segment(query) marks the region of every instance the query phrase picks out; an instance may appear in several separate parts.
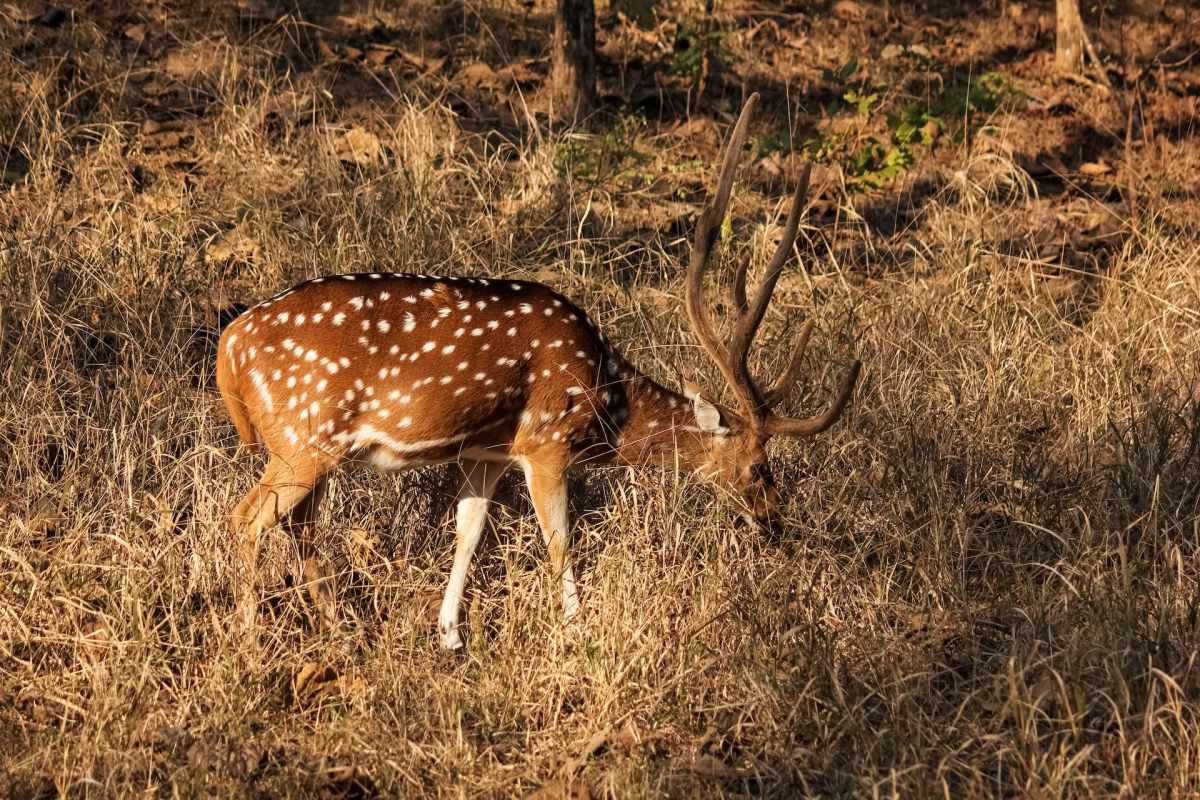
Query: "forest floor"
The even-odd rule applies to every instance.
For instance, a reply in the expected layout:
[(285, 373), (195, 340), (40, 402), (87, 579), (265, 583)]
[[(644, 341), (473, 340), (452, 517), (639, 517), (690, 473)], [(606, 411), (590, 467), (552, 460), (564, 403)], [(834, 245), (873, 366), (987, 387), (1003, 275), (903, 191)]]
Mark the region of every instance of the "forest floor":
[[(1188, 2), (1101, 2), (1086, 20), (1105, 67), (1068, 80), (1053, 71), (1053, 2), (775, 2), (663, 0), (658, 24), (642, 28), (599, 6), (600, 110), (573, 130), (548, 122), (549, 0), (144, 2), (18, 3), (0, 5), (0, 796), (613, 796), (1180, 797), (1200, 795), (1200, 23)], [(687, 328), (681, 286), (689, 238), (724, 136), (749, 92), (763, 95), (732, 208), (729, 256), (749, 251), (760, 268), (804, 162), (815, 162), (811, 204), (754, 360), (762, 375), (783, 366), (800, 317), (818, 322), (794, 414), (820, 408), (851, 358), (865, 365), (851, 410), (827, 435), (772, 445), (773, 468), (785, 496), (785, 531), (771, 538), (735, 526), (736, 511), (688, 476), (608, 468), (579, 474), (570, 501), (585, 612), (576, 626), (561, 627), (556, 592), (523, 485), (506, 480), (468, 586), (466, 652), (440, 652), (435, 620), (451, 557), (452, 466), (393, 476), (344, 472), (334, 483), (318, 528), (337, 569), (345, 631), (321, 630), (293, 586), (286, 534), (267, 537), (261, 654), (250, 658), (235, 633), (226, 514), (255, 479), (262, 458), (239, 447), (212, 380), (216, 333), (235, 311), (309, 276), (361, 271), (423, 271), (540, 279), (577, 300), (639, 368), (669, 384), (686, 375), (719, 394), (724, 388)]]

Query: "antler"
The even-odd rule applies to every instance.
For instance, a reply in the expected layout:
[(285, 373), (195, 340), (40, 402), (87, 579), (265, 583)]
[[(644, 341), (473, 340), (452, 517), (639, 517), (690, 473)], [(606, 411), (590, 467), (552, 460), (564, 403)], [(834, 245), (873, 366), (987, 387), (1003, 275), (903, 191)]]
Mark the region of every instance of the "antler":
[(733, 391), (749, 426), (767, 435), (806, 436), (824, 431), (840, 417), (852, 394), (861, 366), (856, 360), (846, 375), (832, 405), (823, 413), (809, 418), (795, 419), (776, 416), (770, 410), (786, 397), (798, 379), (803, 356), (814, 325), (809, 320), (801, 330), (789, 366), (767, 391), (760, 390), (749, 370), (748, 356), (785, 263), (790, 255), (796, 238), (809, 184), (811, 165), (807, 165), (797, 185), (782, 235), (752, 302), (747, 300), (746, 277), (750, 260), (748, 256), (738, 265), (730, 295), (731, 305), (737, 317), (727, 349), (719, 340), (702, 302), (702, 278), (728, 206), (739, 156), (746, 138), (749, 117), (759, 97), (756, 93), (748, 97), (724, 150), (715, 194), (700, 215), (694, 236), (686, 287), (686, 306), (694, 333)]
[(712, 247), (716, 240), (727, 209), (739, 153), (745, 141), (750, 114), (759, 97), (756, 92), (748, 98), (726, 144), (719, 175), (716, 193), (700, 214), (694, 235), (686, 287), (686, 306), (693, 331), (704, 349), (719, 368), (728, 384), (733, 388), (748, 415), (753, 415), (754, 407), (749, 404), (749, 387), (741, 388), (728, 354), (718, 340), (702, 302), (702, 279)]

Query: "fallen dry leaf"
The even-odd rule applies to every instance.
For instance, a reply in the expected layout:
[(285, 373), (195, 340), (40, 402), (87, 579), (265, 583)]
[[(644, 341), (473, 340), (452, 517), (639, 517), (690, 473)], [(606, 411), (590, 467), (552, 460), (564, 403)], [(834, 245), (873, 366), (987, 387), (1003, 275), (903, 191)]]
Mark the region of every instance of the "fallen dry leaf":
[(168, 53), (163, 62), (162, 67), (166, 73), (178, 79), (189, 79), (215, 69), (219, 64), (219, 55), (215, 48), (209, 47), (195, 47), (185, 50), (174, 50)]
[(349, 701), (361, 701), (369, 690), (366, 681), (359, 674), (340, 674), (331, 666), (323, 666), (316, 662), (306, 662), (292, 679), (292, 701), (294, 705), (301, 706), (317, 703), (322, 699), (337, 696)]
[(932, 59), (932, 54), (927, 48), (919, 44), (907, 45), (900, 45), (892, 43), (886, 46), (882, 49), (880, 55), (882, 59), (889, 60), (895, 59), (906, 54), (919, 56), (928, 59)]
[(379, 23), (378, 18), (372, 14), (368, 13), (361, 14), (342, 14), (335, 17), (335, 22), (346, 31), (369, 31), (374, 29)]
[(617, 732), (613, 734), (611, 742), (614, 747), (619, 747), (625, 750), (631, 750), (642, 743), (644, 739), (636, 724), (632, 719), (628, 719), (624, 724)]
[(218, 264), (230, 261), (250, 262), (258, 259), (261, 255), (261, 246), (258, 241), (246, 234), (239, 226), (227, 231), (207, 248), (205, 252), (205, 260), (211, 264)]
[(395, 48), (384, 44), (370, 44), (363, 50), (358, 51), (363, 62), (377, 66), (382, 66), (396, 55)]
[(482, 62), (476, 61), (467, 64), (458, 72), (457, 79), (464, 83), (471, 84), (479, 88), (498, 90), (505, 88), (507, 81), (488, 65)]
[(335, 146), (335, 152), (340, 161), (365, 166), (375, 163), (382, 158), (382, 147), (378, 137), (356, 125), (340, 137)]
[(675, 127), (671, 132), (671, 136), (693, 148), (700, 149), (719, 146), (722, 139), (721, 131), (716, 121), (709, 117), (697, 116)]
[(323, 759), (318, 773), (323, 776), (328, 793), (338, 797), (375, 797), (380, 795), (368, 773), (352, 764), (338, 764), (330, 765)]
[(273, 117), (285, 119), (299, 117), (310, 112), (314, 105), (314, 97), (310, 94), (297, 92), (292, 90), (286, 90), (272, 95), (265, 101), (263, 109), (264, 117)]
[(146, 192), (138, 195), (137, 206), (155, 215), (163, 215), (177, 213), (184, 205), (183, 199), (178, 194), (167, 192)]
[(365, 53), (365, 60), (372, 64), (379, 66), (386, 64), (391, 59), (397, 56), (397, 48), (388, 45), (378, 44), (369, 46)]
[(518, 62), (505, 66), (496, 73), (507, 81), (514, 84), (523, 85), (534, 83), (540, 80), (540, 76), (531, 69), (530, 65), (535, 63), (533, 59), (522, 62)]
[(809, 36), (802, 34), (791, 34), (784, 39), (783, 44), (787, 47), (792, 49), (805, 50), (811, 48)]
[(174, 87), (169, 83), (158, 78), (153, 78), (142, 85), (141, 89), (142, 93), (149, 97), (161, 97), (174, 91)]
[(355, 528), (348, 532), (350, 554), (353, 565), (360, 570), (367, 570), (373, 565), (384, 560), (381, 554), (382, 541), (378, 535), (370, 531), (360, 528)]
[(1052, 301), (1059, 301), (1077, 296), (1088, 289), (1088, 282), (1080, 278), (1068, 276), (1049, 278), (1040, 284), (1041, 290), (1046, 297)]
[(332, 667), (320, 665), (316, 662), (305, 662), (293, 678), (292, 685), (292, 696), (294, 704), (300, 704), (312, 699), (317, 695), (331, 687), (337, 680), (337, 673)]
[(94, 619), (81, 626), (81, 641), (79, 651), (82, 658), (93, 665), (103, 661), (109, 651), (111, 643), (107, 627), (102, 620)]
[(1078, 169), (1083, 174), (1090, 176), (1099, 176), (1112, 172), (1112, 167), (1106, 163), (1102, 158), (1096, 162), (1087, 162), (1080, 165)]
[(266, 749), (262, 744), (255, 742), (248, 742), (242, 745), (240, 753), (241, 768), (245, 777), (251, 775), (256, 771), (266, 755)]
[(838, 0), (838, 2), (834, 3), (832, 9), (834, 16), (844, 20), (858, 20), (865, 17), (865, 10), (859, 3), (852, 0)]
[(165, 120), (161, 121), (146, 119), (141, 126), (141, 134), (147, 136), (167, 132), (175, 132), (185, 130), (185, 124), (180, 120)]
[(142, 126), (142, 150), (148, 152), (158, 150), (169, 150), (175, 148), (180, 148), (192, 140), (192, 132), (186, 130), (174, 122), (156, 122), (147, 119)]
[(1050, 174), (1061, 175), (1069, 172), (1070, 170), (1058, 156), (1051, 154), (1043, 157), (1036, 165), (1039, 171), (1031, 174), (1040, 175)]
[(423, 73), (429, 73), (439, 70), (445, 63), (446, 59), (442, 57), (426, 56), (409, 52), (398, 48), (397, 52), (403, 60), (414, 66)]
[[(620, 727), (610, 725), (594, 733), (577, 755), (564, 763), (560, 772), (564, 779), (570, 779), (583, 768), (587, 761), (607, 747), (619, 747), (625, 750), (632, 749), (643, 741), (635, 723), (628, 718)], [(565, 785), (560, 781), (553, 784), (547, 784), (543, 789), (555, 785)]]

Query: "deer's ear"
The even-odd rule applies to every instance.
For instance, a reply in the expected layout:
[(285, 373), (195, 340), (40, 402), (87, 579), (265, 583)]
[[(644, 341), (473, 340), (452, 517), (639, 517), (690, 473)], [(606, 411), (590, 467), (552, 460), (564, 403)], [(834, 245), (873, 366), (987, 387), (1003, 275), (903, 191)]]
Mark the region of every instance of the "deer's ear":
[(720, 411), (714, 404), (706, 400), (698, 394), (694, 394), (692, 398), (694, 415), (698, 426), (704, 432), (716, 435), (729, 434), (729, 428), (724, 425)]

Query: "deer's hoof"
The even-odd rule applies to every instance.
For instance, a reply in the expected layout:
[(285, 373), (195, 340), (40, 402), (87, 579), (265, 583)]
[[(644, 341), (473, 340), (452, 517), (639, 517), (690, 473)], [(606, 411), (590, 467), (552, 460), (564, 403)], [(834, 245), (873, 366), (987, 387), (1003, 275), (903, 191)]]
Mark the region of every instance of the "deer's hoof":
[(463, 646), (463, 642), (456, 626), (453, 627), (443, 628), (441, 632), (441, 644), (443, 650), (450, 651), (456, 651), (461, 650)]
[(581, 607), (581, 605), (577, 595), (572, 593), (564, 596), (563, 601), (563, 610), (564, 624), (569, 624), (578, 617)]

